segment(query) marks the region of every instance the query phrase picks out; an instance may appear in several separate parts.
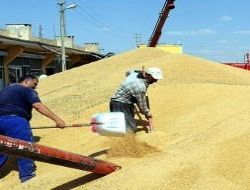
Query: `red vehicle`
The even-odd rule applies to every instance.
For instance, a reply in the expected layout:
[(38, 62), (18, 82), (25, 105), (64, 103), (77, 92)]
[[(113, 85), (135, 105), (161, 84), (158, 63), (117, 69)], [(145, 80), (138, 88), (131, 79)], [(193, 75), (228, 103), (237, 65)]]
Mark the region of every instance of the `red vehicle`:
[(226, 63), (228, 62), (224, 63), (221, 64), (229, 65), (235, 67), (242, 68), (240, 69), (250, 70), (250, 64), (249, 53), (246, 53), (245, 56), (246, 57), (246, 61), (245, 61), (242, 63), (236, 63), (231, 62), (229, 63), (230, 62)]
[(240, 69), (250, 70), (250, 64), (248, 63), (222, 63), (228, 65), (235, 67), (242, 68)]

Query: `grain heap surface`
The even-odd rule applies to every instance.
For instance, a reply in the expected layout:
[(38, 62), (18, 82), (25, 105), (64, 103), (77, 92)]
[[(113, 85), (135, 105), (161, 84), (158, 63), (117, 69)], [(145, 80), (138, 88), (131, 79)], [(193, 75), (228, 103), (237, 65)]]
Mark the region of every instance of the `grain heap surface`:
[[(89, 122), (91, 115), (95, 113), (108, 111), (108, 100), (125, 77), (125, 72), (133, 68), (140, 69), (143, 65), (147, 68), (151, 66), (160, 67), (164, 72), (164, 80), (150, 86), (148, 93), (154, 118), (155, 132), (148, 134), (143, 131), (138, 132), (135, 136), (127, 136), (123, 138), (111, 138), (96, 135), (87, 128), (71, 128), (63, 129), (33, 130), (35, 136), (40, 137), (40, 144), (105, 160), (121, 165), (122, 169), (109, 175), (102, 177), (83, 171), (37, 162), (37, 177), (25, 184), (19, 184), (18, 173), (14, 170), (1, 179), (0, 189), (66, 189), (105, 190), (109, 189), (134, 190), (146, 189), (159, 190), (185, 190), (190, 189), (195, 190), (208, 189), (219, 190), (223, 189), (230, 190), (238, 190), (249, 189), (250, 185), (250, 116), (250, 75), (249, 71), (215, 63), (210, 61), (187, 55), (170, 54), (154, 48), (144, 48), (135, 50), (118, 55), (87, 65), (48, 77), (40, 82), (38, 91), (44, 103), (68, 122), (66, 123)], [(51, 125), (54, 123), (35, 112), (32, 122), (33, 127)]]

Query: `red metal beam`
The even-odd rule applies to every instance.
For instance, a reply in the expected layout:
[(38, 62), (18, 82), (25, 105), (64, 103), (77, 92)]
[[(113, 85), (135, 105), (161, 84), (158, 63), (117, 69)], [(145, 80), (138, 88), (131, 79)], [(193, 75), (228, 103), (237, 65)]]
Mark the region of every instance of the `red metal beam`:
[(82, 170), (93, 172), (93, 173), (104, 174), (104, 175), (109, 174), (120, 169), (121, 167), (112, 163), (92, 158), (69, 152), (64, 151), (57, 149), (41, 145), (20, 140), (0, 135), (0, 151), (1, 153), (17, 157), (21, 157), (43, 162), (72, 168)]
[(222, 63), (222, 64), (231, 66), (243, 69), (248, 70), (250, 70), (250, 64), (246, 63)]
[(223, 62), (222, 64), (231, 66), (247, 70), (250, 70), (250, 58), (249, 53), (246, 53), (244, 56), (244, 60), (243, 64), (241, 61), (241, 63), (237, 62)]
[(155, 47), (157, 44), (161, 35), (161, 32), (164, 24), (169, 14), (170, 10), (174, 9), (175, 8), (174, 1), (176, 0), (166, 0), (163, 7), (161, 12), (160, 13), (158, 20), (156, 24), (153, 32), (150, 38), (148, 45), (148, 47)]

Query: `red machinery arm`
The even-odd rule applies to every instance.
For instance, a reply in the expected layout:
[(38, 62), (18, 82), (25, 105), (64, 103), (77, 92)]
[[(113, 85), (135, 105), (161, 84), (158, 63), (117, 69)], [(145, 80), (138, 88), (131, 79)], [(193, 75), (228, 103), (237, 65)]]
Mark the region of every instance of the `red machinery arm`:
[(52, 164), (59, 165), (76, 169), (88, 171), (95, 173), (102, 174), (109, 174), (115, 171), (120, 169), (121, 167), (112, 163), (92, 158), (69, 152), (64, 151), (57, 149), (45, 146), (24, 141), (9, 137), (0, 135), (0, 152), (5, 154), (17, 157), (21, 157)]
[(158, 20), (156, 24), (153, 32), (150, 38), (148, 45), (148, 47), (154, 47), (156, 46), (161, 35), (161, 32), (164, 24), (167, 18), (170, 11), (171, 10), (175, 8), (174, 1), (176, 0), (166, 0), (161, 12), (160, 13)]

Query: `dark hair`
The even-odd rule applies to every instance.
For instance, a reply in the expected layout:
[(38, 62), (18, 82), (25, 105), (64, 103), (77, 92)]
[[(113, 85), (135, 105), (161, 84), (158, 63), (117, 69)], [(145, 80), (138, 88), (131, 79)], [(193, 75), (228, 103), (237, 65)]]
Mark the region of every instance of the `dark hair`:
[(18, 81), (18, 83), (20, 83), (24, 81), (25, 80), (30, 80), (28, 79), (33, 80), (38, 80), (38, 77), (34, 76), (36, 75), (26, 74), (28, 75), (23, 75)]

